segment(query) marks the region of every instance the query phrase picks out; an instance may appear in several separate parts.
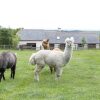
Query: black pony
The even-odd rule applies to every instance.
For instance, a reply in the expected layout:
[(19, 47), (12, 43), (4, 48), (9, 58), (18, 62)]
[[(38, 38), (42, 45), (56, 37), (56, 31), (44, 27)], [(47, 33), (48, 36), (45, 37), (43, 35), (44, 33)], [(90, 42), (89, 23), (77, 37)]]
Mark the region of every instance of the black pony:
[(5, 80), (5, 78), (4, 73), (6, 69), (11, 68), (11, 78), (13, 78), (14, 79), (16, 67), (16, 64), (17, 58), (15, 54), (11, 52), (4, 52), (0, 53), (0, 83), (3, 76), (3, 80)]

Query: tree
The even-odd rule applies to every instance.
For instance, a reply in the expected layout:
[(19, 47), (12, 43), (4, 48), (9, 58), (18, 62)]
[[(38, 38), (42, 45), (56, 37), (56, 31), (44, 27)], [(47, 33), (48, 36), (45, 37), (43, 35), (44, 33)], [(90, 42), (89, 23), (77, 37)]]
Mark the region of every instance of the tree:
[(13, 45), (15, 48), (18, 43), (19, 39), (16, 33), (20, 30), (19, 29), (15, 29), (7, 28), (0, 28), (0, 45)]
[(82, 41), (82, 43), (83, 48), (86, 43), (86, 41), (85, 37), (83, 37), (81, 43)]

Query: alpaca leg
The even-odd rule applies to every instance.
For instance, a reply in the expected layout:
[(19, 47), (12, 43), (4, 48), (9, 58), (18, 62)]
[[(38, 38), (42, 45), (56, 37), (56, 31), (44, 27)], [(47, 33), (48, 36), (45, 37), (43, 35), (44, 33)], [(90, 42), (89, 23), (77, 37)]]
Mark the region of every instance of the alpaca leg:
[(53, 67), (49, 66), (51, 74), (52, 74), (53, 70)]
[(58, 80), (60, 77), (62, 73), (62, 71), (61, 67), (58, 67), (54, 70), (56, 70), (55, 76), (55, 80)]
[(14, 80), (15, 74), (15, 64), (11, 69), (11, 78), (13, 78)]
[(54, 66), (54, 72), (56, 72), (56, 68)]
[(3, 76), (3, 80), (5, 80), (4, 74), (5, 70), (3, 68), (0, 73), (0, 83)]
[(3, 73), (3, 80), (5, 80), (5, 77)]
[(1, 83), (2, 76), (2, 74), (1, 76), (2, 72), (0, 72), (0, 81)]
[(39, 81), (39, 73), (43, 68), (45, 66), (36, 65), (34, 72), (34, 79), (37, 81)]
[(56, 72), (56, 71), (55, 67), (53, 67), (49, 66), (51, 73), (52, 75), (53, 71)]

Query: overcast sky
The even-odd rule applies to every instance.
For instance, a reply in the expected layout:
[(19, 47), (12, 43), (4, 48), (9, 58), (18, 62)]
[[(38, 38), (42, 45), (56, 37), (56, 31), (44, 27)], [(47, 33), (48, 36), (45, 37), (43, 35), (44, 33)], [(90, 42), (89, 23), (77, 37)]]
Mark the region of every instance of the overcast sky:
[(0, 25), (4, 27), (19, 28), (36, 29), (56, 29), (59, 27), (63, 29), (70, 30), (100, 30), (100, 0), (0, 0)]

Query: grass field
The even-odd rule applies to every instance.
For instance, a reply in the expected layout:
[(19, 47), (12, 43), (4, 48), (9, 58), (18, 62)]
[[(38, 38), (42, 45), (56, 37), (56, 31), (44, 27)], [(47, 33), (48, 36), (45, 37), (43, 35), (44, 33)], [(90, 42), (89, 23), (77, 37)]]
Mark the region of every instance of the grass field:
[[(42, 71), (40, 74), (40, 82), (36, 82), (35, 83), (33, 74), (34, 75), (33, 70), (34, 72), (34, 66), (32, 66), (28, 64), (28, 60), (33, 51), (24, 50), (22, 51), (14, 51), (13, 49), (13, 52), (16, 52), (18, 60), (17, 63), (16, 75), (14, 80), (10, 79), (10, 70), (6, 70), (5, 74), (6, 80), (1, 82), (0, 85), (0, 100), (100, 100), (100, 51), (98, 50), (87, 50), (75, 51), (73, 52), (73, 56), (70, 62), (67, 66), (65, 66), (60, 80), (59, 81), (55, 81), (54, 74), (54, 72), (51, 76), (49, 68), (46, 66)], [(1, 53), (3, 51), (1, 50), (0, 50)]]

